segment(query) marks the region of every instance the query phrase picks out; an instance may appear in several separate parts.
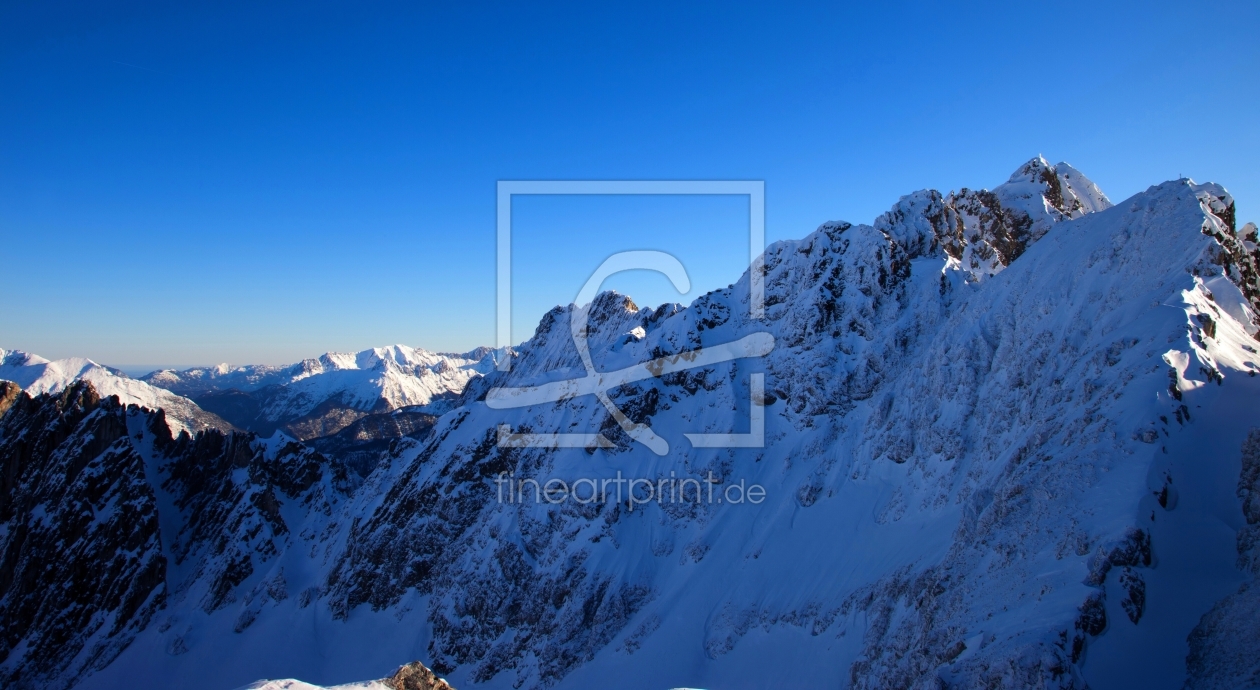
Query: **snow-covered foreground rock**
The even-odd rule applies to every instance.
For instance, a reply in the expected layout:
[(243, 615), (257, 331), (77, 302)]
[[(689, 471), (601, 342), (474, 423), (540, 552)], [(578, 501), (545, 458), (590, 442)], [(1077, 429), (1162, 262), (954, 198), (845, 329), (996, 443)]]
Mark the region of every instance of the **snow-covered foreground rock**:
[[(213, 433), (176, 440), (154, 412), (115, 406), (77, 385), (57, 398), (17, 395), (0, 425), (0, 472), (11, 507), (4, 513), (0, 676), (6, 686), (105, 688), (161, 685), (226, 690), (265, 677), (331, 685), (372, 678), (419, 658), (460, 688), (640, 688), (1231, 687), (1251, 671), (1255, 526), (1260, 384), (1255, 317), (1260, 301), (1256, 228), (1236, 225), (1233, 201), (1222, 187), (1182, 180), (1161, 184), (1114, 206), (1077, 170), (1036, 159), (992, 192), (912, 193), (869, 226), (830, 221), (802, 240), (772, 244), (764, 255), (765, 318), (749, 318), (749, 275), (684, 307), (639, 308), (626, 296), (603, 292), (588, 309), (590, 352), (601, 373), (648, 362), (683, 364), (698, 350), (768, 333), (775, 343), (769, 354), (685, 369), (620, 385), (609, 396), (630, 421), (623, 425), (589, 394), (510, 410), (490, 407), (502, 388), (546, 384), (586, 375), (570, 331), (573, 306), (551, 310), (530, 340), (514, 350), (511, 370), (473, 378), (424, 442), (397, 443), (366, 480), (295, 441)], [(764, 447), (696, 448), (685, 434), (750, 433), (754, 407), (764, 412)], [(611, 448), (520, 448), (511, 434), (600, 433)], [(551, 480), (609, 491), (593, 499), (586, 488), (556, 501), (535, 500)], [(644, 422), (669, 446), (662, 455), (634, 440)], [(104, 564), (119, 576), (76, 580), (78, 571)], [(645, 500), (647, 483), (670, 489), (665, 500)], [(613, 494), (627, 477), (640, 481), (637, 495)], [(67, 590), (34, 586), (39, 579), (80, 583)], [(66, 543), (55, 563), (36, 545)], [(61, 624), (35, 612), (78, 611)]]
[(209, 428), (227, 428), (231, 426), (218, 416), (202, 409), (189, 399), (140, 380), (130, 378), (123, 372), (100, 365), (86, 358), (70, 358), (50, 361), (37, 355), (15, 350), (0, 350), (0, 380), (14, 381), (31, 395), (46, 393), (57, 394), (76, 381), (89, 381), (100, 394), (106, 396), (117, 395), (124, 404), (134, 404), (156, 409), (165, 409), (170, 424), (176, 431), (187, 430), (192, 433)]
[(420, 662), (413, 662), (403, 666), (391, 677), (376, 681), (358, 682), (327, 687), (317, 686), (293, 679), (257, 681), (239, 690), (453, 690), (449, 684), (434, 674)]
[(446, 412), (470, 380), (494, 368), (494, 354), (488, 347), (461, 354), (440, 354), (399, 345), (353, 353), (329, 353), (286, 366), (253, 365), (234, 367), (225, 364), (209, 368), (155, 371), (140, 378), (147, 383), (196, 400), (203, 407), (216, 412), (238, 426), (268, 436), (278, 428), (300, 440), (332, 435), (366, 415), (410, 408), (429, 414)]

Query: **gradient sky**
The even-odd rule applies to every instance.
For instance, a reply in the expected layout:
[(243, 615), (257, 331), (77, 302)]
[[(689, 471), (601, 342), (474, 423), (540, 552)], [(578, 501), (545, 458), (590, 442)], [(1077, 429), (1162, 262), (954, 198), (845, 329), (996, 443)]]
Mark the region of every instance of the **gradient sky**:
[[(1260, 2), (1243, 2), (863, 3), (658, 3), (231, 4), (7, 3), (0, 4), (0, 345), (54, 357), (87, 356), (107, 364), (284, 363), (330, 350), (354, 350), (399, 342), (436, 350), (462, 350), (494, 340), (495, 182), (501, 179), (764, 179), (769, 239), (799, 238), (830, 218), (866, 223), (913, 189), (995, 186), (1032, 155), (1070, 161), (1117, 200), (1179, 175), (1220, 182), (1235, 194), (1242, 220), (1260, 219)], [(516, 337), (525, 339), (547, 307), (571, 300), (590, 271), (613, 250), (655, 248), (674, 251), (693, 274), (693, 292), (676, 296), (661, 277), (629, 275), (609, 283), (645, 303), (684, 301), (737, 279), (746, 255), (747, 203), (736, 198), (556, 198), (521, 201), (514, 214)]]

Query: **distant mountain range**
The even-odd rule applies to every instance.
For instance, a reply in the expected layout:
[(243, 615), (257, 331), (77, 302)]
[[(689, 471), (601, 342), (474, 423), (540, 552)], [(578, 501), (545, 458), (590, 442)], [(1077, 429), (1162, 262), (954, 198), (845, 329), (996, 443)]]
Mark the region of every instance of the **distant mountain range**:
[[(1115, 204), (1075, 168), (1035, 158), (991, 191), (913, 192), (867, 226), (828, 221), (802, 239), (771, 244), (759, 262), (766, 312), (757, 319), (748, 310), (751, 274), (690, 304), (641, 307), (617, 292), (549, 311), (500, 372), (490, 351), (441, 356), (399, 347), (323, 357), (287, 367), (216, 367), (127, 379), (98, 366), (4, 352), (0, 411), (0, 686), (105, 690), (138, 686), (228, 690), (262, 678), (298, 678), (325, 686), (382, 676), (418, 658), (460, 689), (748, 687), (946, 688), (1250, 688), (1260, 676), (1260, 361), (1260, 233), (1237, 222), (1234, 200), (1223, 187), (1184, 179), (1162, 183)], [(503, 486), (604, 484), (630, 478), (658, 487), (689, 479), (711, 499), (641, 501), (621, 493), (582, 500), (519, 500)], [(564, 380), (588, 378), (571, 323), (586, 318), (591, 365), (599, 372), (655, 371), (612, 387), (603, 401)], [(774, 341), (768, 354), (721, 361), (700, 358), (748, 337)], [(589, 447), (531, 448), (513, 439), (586, 433)], [(708, 447), (697, 434), (758, 434), (764, 445)], [(564, 393), (503, 410), (507, 389)], [(730, 499), (756, 484), (764, 501)], [(640, 443), (646, 427), (665, 445)]]
[(240, 428), (267, 436), (278, 429), (297, 439), (304, 440), (333, 435), (365, 416), (406, 410), (416, 414), (437, 415), (449, 410), (469, 380), (494, 368), (494, 351), (484, 347), (462, 354), (439, 354), (400, 345), (352, 353), (329, 353), (286, 366), (250, 365), (156, 371), (141, 377), (141, 381), (188, 398)]
[(0, 379), (15, 381), (30, 394), (59, 393), (74, 380), (90, 381), (101, 396), (118, 395), (122, 403), (164, 410), (174, 432), (211, 429), (252, 431), (266, 438), (279, 431), (292, 438), (312, 442), (322, 450), (347, 457), (358, 472), (370, 472), (380, 451), (393, 439), (422, 437), (439, 415), (452, 408), (468, 381), (494, 368), (494, 350), (484, 347), (460, 354), (436, 353), (400, 345), (351, 353), (329, 353), (286, 366), (252, 365), (154, 371), (135, 380), (119, 370), (80, 357), (51, 361), (26, 352), (0, 350)]
[(204, 410), (188, 398), (129, 377), (120, 370), (100, 365), (86, 358), (70, 358), (50, 361), (39, 356), (21, 351), (0, 349), (0, 380), (14, 381), (30, 395), (58, 394), (71, 384), (79, 380), (91, 382), (96, 391), (103, 396), (117, 396), (125, 404), (134, 404), (154, 409), (163, 409), (174, 432), (185, 431), (193, 433), (209, 428), (232, 430), (232, 425), (219, 416)]

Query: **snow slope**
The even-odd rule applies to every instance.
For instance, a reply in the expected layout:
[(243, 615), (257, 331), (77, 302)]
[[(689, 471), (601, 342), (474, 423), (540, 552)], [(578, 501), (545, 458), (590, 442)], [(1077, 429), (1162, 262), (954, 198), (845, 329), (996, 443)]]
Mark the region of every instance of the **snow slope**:
[[(373, 677), (418, 657), (461, 688), (1095, 687), (1179, 688), (1238, 652), (1234, 642), (1208, 630), (1237, 631), (1247, 609), (1236, 535), (1250, 524), (1239, 499), (1243, 441), (1260, 420), (1255, 314), (1260, 302), (1256, 231), (1235, 226), (1233, 201), (1222, 187), (1182, 180), (1157, 185), (1114, 206), (1074, 168), (1033, 159), (993, 192), (911, 193), (870, 226), (831, 221), (801, 240), (776, 243), (764, 252), (765, 318), (748, 314), (749, 276), (684, 306), (641, 309), (625, 296), (605, 292), (584, 308), (596, 370), (607, 373), (648, 361), (687, 363), (696, 350), (769, 333), (775, 346), (768, 354), (690, 368), (617, 386), (609, 397), (634, 423), (647, 423), (669, 446), (662, 456), (637, 441), (589, 394), (507, 410), (486, 405), (491, 389), (552, 383), (586, 374), (570, 332), (573, 305), (546, 313), (532, 338), (514, 350), (511, 370), (469, 380), (459, 407), (441, 417), (425, 442), (398, 444), (360, 486), (327, 479), (346, 475), (282, 438), (250, 440), (245, 472), (220, 448), (211, 464), (168, 449), (139, 417), (128, 417), (128, 438), (145, 461), (170, 565), (166, 605), (117, 658), (76, 685), (99, 690), (162, 683), (221, 690), (262, 678), (300, 677), (323, 686)], [(496, 477), (524, 480), (689, 479), (721, 498), (734, 486), (764, 486), (764, 502), (503, 501)], [(612, 447), (541, 449), (499, 443), (501, 424), (513, 433), (601, 433)], [(764, 410), (764, 448), (695, 448), (686, 433), (749, 433), (754, 406)], [(235, 486), (216, 502), (196, 487)], [(753, 373), (765, 378), (760, 400), (752, 390)]]
[(0, 380), (9, 380), (15, 382), (31, 395), (60, 392), (73, 382), (81, 380), (90, 381), (99, 393), (104, 396), (117, 395), (123, 404), (134, 404), (154, 409), (164, 409), (176, 430), (187, 430), (192, 433), (205, 428), (231, 429), (231, 425), (214, 415), (203, 410), (189, 399), (129, 377), (120, 371), (100, 365), (87, 358), (70, 358), (50, 361), (36, 355), (15, 350), (0, 350)]

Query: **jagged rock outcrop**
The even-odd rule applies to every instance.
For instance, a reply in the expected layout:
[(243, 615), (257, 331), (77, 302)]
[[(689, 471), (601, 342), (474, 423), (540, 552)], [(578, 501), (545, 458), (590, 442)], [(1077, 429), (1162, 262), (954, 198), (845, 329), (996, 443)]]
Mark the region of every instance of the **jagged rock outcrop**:
[[(437, 676), (420, 661), (414, 661), (400, 667), (392, 676), (376, 681), (363, 682), (336, 686), (328, 690), (347, 690), (351, 687), (364, 690), (455, 690), (445, 680)], [(294, 690), (298, 688), (305, 690), (321, 690), (320, 686), (313, 685), (291, 679), (257, 681), (240, 690)]]
[(419, 661), (416, 661), (403, 666), (392, 676), (384, 681), (384, 684), (395, 690), (454, 690), (446, 681), (436, 676), (432, 671)]
[(1030, 244), (1041, 238), (1056, 223), (1110, 208), (1112, 203), (1091, 181), (1066, 163), (1051, 166), (1039, 156), (1018, 169), (1007, 182), (990, 191), (965, 189), (943, 196), (935, 190), (925, 190), (903, 197), (893, 209), (876, 220), (873, 226), (904, 248), (909, 258), (945, 254), (972, 280), (980, 280), (999, 272), (1022, 254)]
[[(199, 607), (210, 613), (238, 601), (237, 587), (293, 544), (289, 533), (294, 529), (282, 515), (282, 505), (289, 504), (305, 513), (328, 517), (355, 485), (345, 467), (296, 442), (278, 437), (264, 445), (251, 434), (224, 434), (213, 431), (172, 439), (155, 423), (153, 446), (158, 455), (163, 490), (170, 495), (181, 519), (179, 531), (173, 535), (168, 548), (177, 566), (191, 560), (198, 564), (184, 582), (175, 583), (181, 593), (198, 596)], [(267, 586), (270, 599), (281, 601), (290, 594), (282, 587), (277, 591), (274, 578), (284, 581), (282, 572), (274, 572)], [(238, 622), (239, 628), (248, 626), (256, 612), (246, 606)]]

